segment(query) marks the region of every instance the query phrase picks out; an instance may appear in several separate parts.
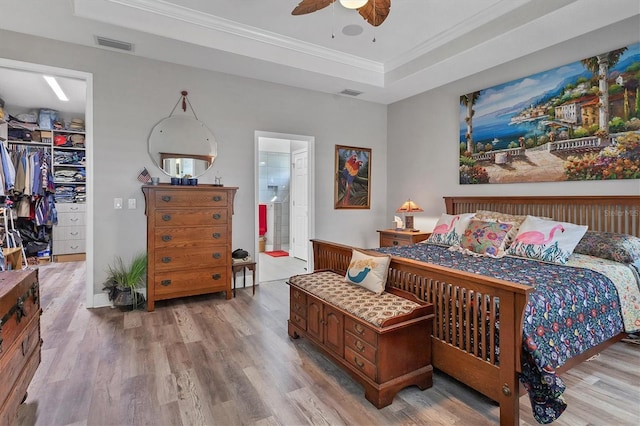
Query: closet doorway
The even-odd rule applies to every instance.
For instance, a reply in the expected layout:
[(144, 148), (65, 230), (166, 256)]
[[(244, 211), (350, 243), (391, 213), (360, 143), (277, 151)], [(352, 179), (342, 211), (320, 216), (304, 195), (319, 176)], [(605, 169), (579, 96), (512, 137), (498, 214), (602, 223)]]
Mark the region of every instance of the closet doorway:
[(256, 281), (265, 282), (284, 279), (296, 274), (303, 273), (310, 269), (311, 247), (309, 240), (314, 234), (313, 184), (314, 180), (313, 159), (314, 137), (266, 132), (256, 132), (256, 150), (255, 154), (256, 174), (256, 244), (257, 272)]
[[(28, 158), (33, 154), (48, 155), (49, 181), (41, 199), (50, 194), (55, 197), (58, 190), (72, 189), (56, 198), (56, 207), (65, 198), (68, 203), (62, 204), (60, 211), (71, 214), (82, 214), (84, 226), (75, 229), (73, 234), (65, 235), (63, 227), (59, 227), (54, 237), (54, 227), (50, 229), (48, 250), (42, 251), (31, 257), (33, 262), (38, 262), (44, 267), (48, 261), (56, 261), (55, 238), (58, 238), (57, 253), (72, 253), (67, 256), (60, 256), (59, 260), (84, 260), (86, 269), (86, 307), (95, 307), (93, 283), (93, 238), (92, 225), (93, 213), (91, 200), (92, 186), (92, 103), (92, 75), (84, 72), (0, 58), (0, 96), (4, 104), (4, 116), (3, 121), (7, 134), (2, 142), (5, 147), (14, 154)], [(51, 128), (47, 128), (41, 120), (40, 110), (51, 111)], [(52, 76), (65, 94), (58, 97), (47, 81)], [(37, 212), (33, 215), (34, 227), (40, 235), (46, 227), (39, 225), (41, 218)], [(70, 161), (64, 166), (60, 166), (61, 158), (74, 156), (74, 162)], [(17, 218), (23, 223), (31, 219), (21, 213)], [(58, 176), (53, 175), (57, 166), (59, 171), (67, 170)], [(55, 153), (62, 154), (58, 160), (54, 159)], [(66, 94), (67, 102), (61, 99)], [(54, 142), (58, 136), (58, 145)], [(26, 165), (28, 160), (21, 163)]]

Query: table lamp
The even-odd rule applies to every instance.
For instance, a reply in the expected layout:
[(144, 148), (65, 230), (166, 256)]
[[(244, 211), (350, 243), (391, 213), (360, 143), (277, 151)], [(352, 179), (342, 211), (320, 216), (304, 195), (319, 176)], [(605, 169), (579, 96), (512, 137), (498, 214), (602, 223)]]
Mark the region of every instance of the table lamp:
[(418, 230), (413, 228), (414, 224), (413, 215), (412, 213), (417, 212), (421, 212), (425, 211), (414, 202), (410, 199), (409, 199), (401, 205), (396, 211), (396, 212), (404, 214), (405, 222), (405, 229), (408, 231), (417, 232)]

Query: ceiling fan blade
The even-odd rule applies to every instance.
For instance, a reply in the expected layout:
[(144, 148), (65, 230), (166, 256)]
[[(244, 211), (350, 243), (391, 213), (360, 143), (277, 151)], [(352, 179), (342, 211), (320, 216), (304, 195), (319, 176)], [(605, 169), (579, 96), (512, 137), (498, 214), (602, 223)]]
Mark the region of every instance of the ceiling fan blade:
[(292, 12), (292, 15), (301, 15), (311, 13), (326, 7), (336, 0), (302, 0), (298, 5)]
[(370, 24), (377, 27), (383, 23), (387, 17), (390, 11), (390, 6), (391, 0), (375, 0), (375, 13), (374, 10), (374, 0), (369, 0), (367, 4), (366, 4), (357, 10), (363, 18)]

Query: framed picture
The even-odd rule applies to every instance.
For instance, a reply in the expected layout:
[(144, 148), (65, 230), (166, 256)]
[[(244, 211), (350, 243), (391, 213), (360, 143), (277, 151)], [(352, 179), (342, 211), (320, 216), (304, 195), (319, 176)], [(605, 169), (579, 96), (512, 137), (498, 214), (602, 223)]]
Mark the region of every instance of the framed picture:
[(371, 149), (335, 145), (335, 174), (334, 209), (370, 209)]

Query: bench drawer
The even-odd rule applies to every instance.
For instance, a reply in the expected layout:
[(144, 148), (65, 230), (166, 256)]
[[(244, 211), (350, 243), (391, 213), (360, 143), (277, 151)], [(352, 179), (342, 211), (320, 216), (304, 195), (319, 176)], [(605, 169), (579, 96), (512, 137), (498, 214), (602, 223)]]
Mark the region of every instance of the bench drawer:
[(351, 348), (347, 347), (345, 350), (345, 359), (350, 365), (354, 366), (356, 370), (362, 371), (365, 375), (373, 380), (376, 380), (376, 368), (375, 364), (371, 362), (364, 358), (361, 354), (354, 352)]
[(377, 347), (377, 333), (373, 329), (361, 324), (360, 322), (357, 322), (351, 318), (346, 318), (345, 325), (345, 331), (350, 333), (368, 343), (374, 347)]
[(345, 335), (345, 345), (349, 348), (355, 353), (359, 354), (366, 359), (372, 363), (376, 363), (376, 348), (369, 344), (364, 341), (365, 340), (355, 336), (352, 333), (348, 332)]

